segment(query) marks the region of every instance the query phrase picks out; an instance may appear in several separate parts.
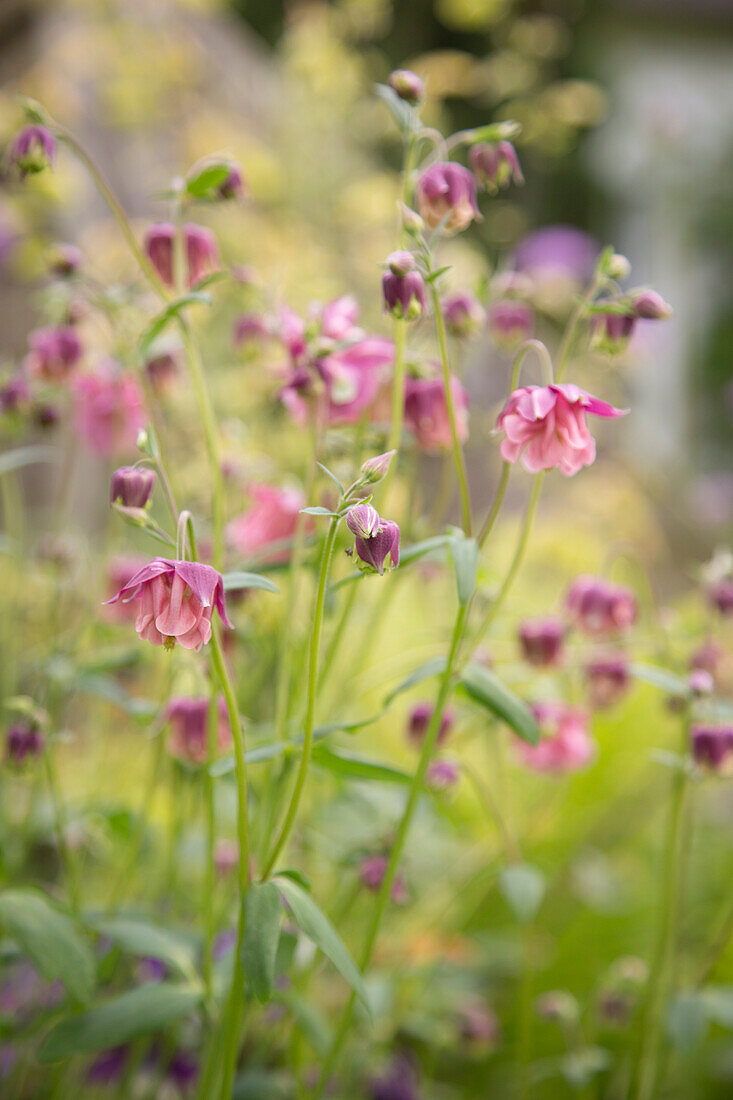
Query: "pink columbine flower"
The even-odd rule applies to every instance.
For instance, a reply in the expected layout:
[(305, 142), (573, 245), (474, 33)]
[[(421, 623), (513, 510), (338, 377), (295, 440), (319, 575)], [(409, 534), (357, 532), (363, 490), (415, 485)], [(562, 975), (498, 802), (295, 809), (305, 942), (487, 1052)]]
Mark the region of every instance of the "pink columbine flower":
[(262, 342), (271, 335), (267, 318), (261, 314), (255, 313), (246, 313), (241, 315), (235, 320), (233, 335), (233, 340), (235, 347), (241, 347)]
[(281, 547), (265, 554), (272, 545), (289, 540), (294, 536), (299, 514), (306, 502), (301, 490), (294, 488), (284, 488), (262, 483), (249, 485), (247, 492), (252, 500), (251, 507), (230, 522), (227, 528), (227, 539), (236, 552), (246, 558), (262, 555), (264, 560), (271, 562), (288, 561), (289, 549)]
[[(426, 702), (414, 704), (408, 716), (407, 731), (408, 740), (416, 747), (421, 747), (434, 713), (434, 706)], [(436, 744), (441, 745), (447, 740), (455, 724), (456, 718), (454, 710), (450, 707), (446, 707), (442, 716)]]
[(119, 555), (109, 560), (107, 567), (106, 592), (107, 598), (104, 604), (106, 617), (117, 622), (133, 622), (137, 616), (137, 608), (135, 604), (122, 602), (111, 603), (112, 598), (146, 565), (148, 559), (141, 555)]
[(76, 330), (72, 326), (63, 325), (38, 329), (28, 335), (30, 350), (25, 362), (29, 376), (50, 382), (61, 382), (66, 380), (81, 359), (83, 348)]
[(711, 583), (707, 589), (707, 596), (711, 606), (717, 610), (724, 618), (733, 615), (733, 577), (728, 576), (719, 579)]
[(585, 669), (589, 690), (591, 706), (595, 709), (604, 709), (612, 706), (619, 702), (627, 692), (631, 682), (628, 661), (624, 654), (613, 654), (593, 659), (586, 665)]
[(454, 336), (458, 338), (466, 338), (480, 331), (484, 326), (486, 319), (485, 311), (474, 294), (467, 290), (460, 290), (446, 295), (441, 304), (442, 311), (447, 329)]
[(561, 663), (565, 629), (565, 625), (557, 619), (535, 619), (523, 622), (519, 629), (519, 639), (523, 655), (526, 661), (535, 667), (556, 667)]
[[(183, 225), (185, 282), (187, 287), (191, 288), (205, 276), (218, 269), (220, 263), (217, 243), (213, 232), (205, 227), (191, 223)], [(151, 225), (146, 232), (144, 242), (145, 252), (162, 282), (169, 287), (173, 287), (175, 279), (174, 246), (177, 231), (173, 223), (162, 223)]]
[[(166, 708), (165, 715), (170, 727), (170, 734), (167, 747), (171, 755), (190, 764), (202, 764), (208, 759), (208, 726), (209, 700), (208, 696), (198, 697), (176, 696), (171, 698)], [(216, 739), (217, 749), (221, 751), (231, 746), (231, 731), (226, 706), (223, 699), (218, 699), (217, 704), (218, 713)]]
[[(384, 879), (389, 863), (389, 857), (385, 854), (380, 853), (368, 856), (362, 861), (359, 871), (360, 878), (364, 886), (371, 891), (378, 892)], [(395, 877), (391, 890), (391, 898), (394, 903), (400, 905), (406, 904), (408, 900), (408, 892), (404, 878), (399, 872)]]
[(617, 633), (630, 627), (636, 622), (638, 606), (635, 594), (627, 587), (611, 583), (603, 578), (585, 574), (579, 576), (571, 585), (566, 596), (565, 605), (575, 626), (583, 632), (595, 636)]
[(150, 500), (156, 478), (155, 471), (147, 467), (131, 466), (123, 466), (115, 470), (111, 478), (110, 493), (110, 502), (120, 504), (124, 507), (131, 508), (144, 508)]
[(37, 722), (27, 718), (21, 718), (10, 726), (6, 731), (5, 744), (5, 757), (11, 763), (17, 766), (22, 765), (26, 760), (40, 756), (44, 746), (44, 738)]
[(335, 350), (317, 361), (314, 369), (319, 385), (314, 385), (314, 375), (306, 369), (296, 370), (282, 391), (281, 399), (298, 423), (306, 423), (309, 405), (304, 395), (310, 395), (328, 424), (339, 425), (356, 423), (374, 408), (388, 378), (394, 359), (394, 345), (390, 340), (375, 336), (368, 336), (347, 347)]
[(357, 565), (362, 572), (383, 575), (386, 563), (390, 568), (395, 568), (399, 565), (400, 531), (398, 524), (389, 520), (381, 519), (375, 509), (367, 505), (358, 505), (351, 509), (347, 516), (347, 525), (355, 536), (355, 551), (358, 558)]
[(340, 343), (346, 341), (352, 342), (361, 339), (364, 335), (364, 331), (357, 326), (360, 311), (358, 302), (353, 295), (347, 294), (330, 301), (323, 306), (320, 312), (320, 333), (323, 338)]
[(7, 414), (16, 414), (26, 410), (31, 400), (31, 390), (25, 375), (20, 371), (16, 371), (4, 380), (0, 386), (0, 413)]
[[(420, 448), (428, 453), (451, 450), (452, 438), (443, 378), (430, 378), (408, 378), (406, 382), (404, 416), (406, 427), (413, 432)], [(458, 378), (451, 376), (451, 391), (455, 409), (457, 433), (460, 442), (465, 442), (468, 436), (468, 415), (469, 397)]]
[(472, 146), (469, 155), (470, 164), (478, 184), (491, 193), (495, 193), (500, 189), (508, 187), (510, 183), (523, 184), (524, 179), (515, 148), (509, 141), (504, 140), (497, 143), (480, 143)]
[(609, 355), (621, 354), (627, 347), (635, 328), (636, 318), (632, 310), (627, 313), (599, 313), (594, 316), (592, 322), (592, 336), (591, 343), (592, 347)]
[(457, 784), (460, 778), (460, 767), (457, 763), (447, 760), (434, 760), (429, 764), (426, 774), (426, 787), (435, 792), (441, 792), (449, 790)]
[(697, 725), (693, 726), (691, 733), (692, 756), (696, 764), (704, 769), (726, 775), (733, 773), (733, 726)]
[(396, 317), (408, 320), (416, 320), (421, 316), (425, 308), (425, 290), (422, 275), (417, 271), (413, 255), (408, 252), (394, 252), (387, 260), (388, 268), (382, 276), (382, 290), (385, 310)]
[(417, 105), (424, 97), (425, 91), (424, 83), (418, 75), (410, 70), (400, 69), (392, 72), (388, 79), (388, 84), (401, 99), (413, 106)]
[(588, 729), (588, 720), (585, 712), (561, 702), (547, 702), (533, 705), (532, 710), (544, 736), (535, 747), (518, 740), (518, 751), (524, 763), (529, 767), (540, 772), (561, 773), (582, 769), (589, 764), (595, 755), (595, 746)]
[(113, 360), (108, 360), (97, 368), (95, 372), (77, 377), (74, 387), (75, 411), (77, 429), (92, 450), (101, 455), (112, 455), (132, 451), (135, 447), (138, 434), (145, 423), (144, 397), (139, 382), (133, 374), (121, 371)]
[(515, 463), (521, 459), (523, 466), (532, 473), (557, 467), (564, 476), (573, 476), (584, 466), (592, 464), (596, 456), (595, 442), (588, 429), (586, 421), (587, 412), (607, 419), (624, 415), (627, 410), (620, 410), (592, 396), (573, 384), (555, 384), (547, 386), (532, 386), (522, 387), (512, 392), (496, 424), (506, 434), (499, 450), (505, 461)]
[(525, 340), (531, 337), (534, 327), (535, 316), (532, 307), (525, 302), (516, 299), (504, 298), (494, 302), (489, 306), (487, 320), (487, 327), (494, 343), (501, 350), (512, 351)]
[(714, 691), (715, 687), (714, 679), (711, 673), (703, 669), (695, 669), (688, 675), (688, 683), (691, 694), (696, 698), (700, 698), (711, 695)]
[(477, 205), (475, 180), (472, 173), (466, 168), (454, 162), (438, 162), (428, 167), (419, 177), (417, 185), (417, 197), (420, 215), (431, 230), (443, 224), (443, 234), (452, 235), (465, 229), (475, 219), (480, 220), (481, 216)]
[(15, 137), (10, 148), (10, 162), (15, 165), (22, 179), (31, 174), (35, 174), (53, 165), (56, 151), (56, 140), (54, 136), (46, 127), (35, 124), (24, 127)]
[(210, 566), (198, 563), (156, 558), (137, 572), (107, 604), (137, 599), (141, 600), (135, 626), (138, 635), (153, 644), (172, 648), (177, 641), (184, 649), (200, 650), (210, 640), (212, 632), (211, 619), (215, 607), (226, 626), (233, 628), (226, 615), (223, 581), (220, 574)]

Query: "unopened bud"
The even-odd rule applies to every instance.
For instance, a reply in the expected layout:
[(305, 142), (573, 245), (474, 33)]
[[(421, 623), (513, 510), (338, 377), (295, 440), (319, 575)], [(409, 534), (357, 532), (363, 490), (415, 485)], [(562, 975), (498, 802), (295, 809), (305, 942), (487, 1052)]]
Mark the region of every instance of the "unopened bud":
[(401, 99), (413, 106), (418, 104), (424, 98), (425, 90), (424, 83), (417, 74), (410, 70), (400, 69), (392, 72), (388, 79), (388, 84)]
[(369, 459), (362, 464), (360, 472), (363, 480), (370, 484), (376, 483), (380, 481), (387, 475), (393, 458), (397, 454), (396, 450), (391, 450), (382, 454)]
[(351, 508), (346, 517), (346, 523), (349, 529), (355, 536), (365, 539), (371, 538), (376, 535), (379, 529), (380, 521), (379, 515), (375, 508), (367, 504), (360, 504)]
[(615, 252), (609, 259), (607, 265), (607, 274), (612, 279), (621, 281), (629, 277), (631, 270), (631, 265), (629, 260), (623, 255)]

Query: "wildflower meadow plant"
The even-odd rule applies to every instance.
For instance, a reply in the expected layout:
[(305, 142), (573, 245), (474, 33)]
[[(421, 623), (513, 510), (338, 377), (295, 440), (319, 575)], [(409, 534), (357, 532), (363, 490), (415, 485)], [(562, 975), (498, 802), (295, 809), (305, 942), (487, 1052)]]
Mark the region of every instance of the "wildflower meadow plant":
[[(732, 604), (730, 564), (723, 561), (703, 583), (709, 610), (678, 674), (669, 638), (646, 597), (606, 575), (579, 574), (522, 616), (513, 602), (548, 478), (560, 500), (619, 428), (616, 375), (585, 372), (590, 347), (617, 356), (638, 320), (664, 321), (672, 310), (653, 289), (622, 290), (630, 263), (569, 227), (534, 233), (480, 289), (454, 285), (444, 242), (475, 229), (497, 193), (522, 183), (517, 125), (507, 120), (444, 136), (422, 122), (425, 85), (415, 73), (398, 69), (378, 91), (400, 135), (403, 158), (393, 249), (375, 273), (368, 310), (349, 293), (299, 309), (237, 277), (212, 229), (191, 219), (258, 199), (230, 158), (208, 157), (163, 189), (161, 219), (145, 228), (130, 221), (97, 164), (72, 133), (34, 102), (8, 156), (21, 182), (73, 156), (95, 184), (136, 267), (121, 320), (95, 286), (86, 303), (111, 327), (50, 323), (30, 333), (27, 360), (5, 382), (2, 417), (30, 436), (38, 402), (53, 403), (73, 445), (104, 471), (119, 555), (108, 540), (99, 542), (100, 569), (90, 568), (91, 548), (72, 547), (39, 582), (26, 579), (13, 595), (21, 621), (26, 586), (51, 602), (52, 641), (39, 636), (8, 665), (4, 762), (13, 803), (5, 814), (0, 919), (6, 956), (33, 965), (27, 1008), (1, 1033), (11, 1052), (0, 1064), (11, 1095), (69, 1097), (112, 1087), (118, 1096), (303, 1097), (539, 1096), (540, 1082), (557, 1076), (582, 1095), (652, 1100), (671, 1087), (670, 1028), (703, 1028), (732, 1014), (731, 1001), (711, 984), (731, 928), (697, 930), (698, 972), (677, 970), (692, 792), (725, 777), (733, 760), (733, 732), (720, 647)], [(681, 725), (674, 751), (658, 746), (669, 810), (653, 909), (650, 963), (585, 972), (577, 994), (541, 985), (551, 953), (541, 922), (554, 905), (572, 922), (570, 881), (581, 873), (547, 839), (542, 797), (578, 817), (573, 785), (615, 747), (601, 735), (641, 684), (673, 701), (665, 720)], [(266, 399), (268, 454), (244, 459), (241, 478), (224, 453), (246, 435), (233, 395), (217, 386), (206, 334), (219, 294), (237, 294), (234, 340), (240, 389)], [(87, 724), (106, 739), (105, 779), (134, 757), (136, 807), (119, 810), (73, 782), (64, 747)], [(14, 470), (50, 458), (30, 437), (6, 456), (3, 505), (7, 544), (20, 558), (27, 535)], [(487, 334), (499, 349), (501, 400), (483, 410), (465, 371), (465, 348), (485, 359)], [(425, 507), (418, 490), (420, 463), (442, 463), (445, 486)], [(71, 244), (55, 250), (54, 278), (74, 280), (86, 262)], [(389, 1021), (427, 966), (435, 986), (393, 1026)], [(36, 804), (47, 791), (53, 842), (36, 842)], [(514, 811), (509, 785), (530, 790), (532, 825)], [(542, 1031), (555, 1026), (565, 1035), (566, 1051), (551, 1058)], [(479, 890), (459, 920), (442, 922), (472, 883)], [(461, 1091), (464, 1065), (475, 1065), (485, 1088)], [(8, 972), (8, 1003), (23, 993), (23, 974)], [(51, 535), (70, 488), (61, 476)], [(134, 731), (120, 747), (114, 709)], [(389, 691), (374, 703), (376, 675), (389, 676)], [(598, 886), (591, 870), (582, 881), (587, 897)], [(510, 483), (516, 514), (504, 523)], [(410, 576), (415, 610), (405, 610)]]

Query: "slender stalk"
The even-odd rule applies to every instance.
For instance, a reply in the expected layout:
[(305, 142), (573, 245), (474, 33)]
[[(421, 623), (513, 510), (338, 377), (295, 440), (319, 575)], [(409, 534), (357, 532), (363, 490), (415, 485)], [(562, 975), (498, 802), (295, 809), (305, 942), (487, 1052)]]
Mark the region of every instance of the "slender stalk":
[(212, 683), (207, 721), (207, 763), (203, 778), (206, 822), (206, 860), (203, 887), (203, 905), (205, 933), (203, 967), (204, 982), (207, 1001), (211, 1002), (212, 992), (213, 960), (213, 944), (215, 932), (215, 918), (214, 897), (216, 881), (215, 862), (216, 817), (215, 813), (214, 780), (211, 774), (211, 768), (216, 758), (217, 749), (218, 715), (217, 695)]
[(512, 464), (505, 461), (502, 468), (502, 472), (491, 508), (482, 527), (478, 538), (479, 546), (483, 547), (489, 536), (499, 515), (505, 496), (511, 471)]
[(271, 874), (287, 840), (295, 819), (305, 783), (312, 745), (318, 684), (318, 671), (320, 640), (328, 577), (339, 521), (335, 516), (330, 523), (323, 550), (314, 610), (309, 662), (306, 713), (304, 728), (304, 738), (299, 767), (287, 812), (276, 841), (264, 869), (262, 878), (266, 880)]
[(532, 1044), (533, 1004), (534, 974), (532, 958), (532, 924), (530, 923), (523, 929), (523, 951), (522, 972), (519, 991), (517, 1045), (517, 1053), (519, 1093), (520, 1100), (529, 1100), (531, 1094), (530, 1059)]
[[(445, 672), (442, 676), (434, 711), (424, 739), (418, 764), (411, 783), (407, 800), (392, 847), (388, 865), (378, 895), (360, 958), (360, 968), (363, 972), (369, 966), (380, 928), (417, 805), (424, 786), (425, 775), (435, 749), (442, 719), (452, 689), (455, 664), (459, 646), (466, 620), (468, 605), (461, 605), (458, 610), (453, 631)], [(350, 1026), (356, 995), (352, 992), (343, 1012), (339, 1028), (324, 1061), (320, 1078), (312, 1096), (312, 1100), (320, 1100), (340, 1055)]]
[(453, 457), (459, 486), (462, 511), (462, 524), (465, 534), (470, 537), (471, 533), (471, 507), (465, 459), (458, 433), (456, 413), (451, 384), (451, 376), (448, 352), (446, 330), (439, 295), (434, 281), (431, 285), (431, 291), (434, 315), (444, 382), (446, 403), (451, 431)]
[(563, 380), (581, 321), (584, 317), (589, 304), (593, 301), (604, 283), (604, 277), (600, 272), (596, 271), (586, 292), (576, 306), (571, 315), (565, 330), (556, 356), (557, 364), (557, 381), (559, 384)]
[(62, 863), (65, 873), (71, 909), (76, 915), (79, 911), (81, 898), (80, 884), (76, 860), (71, 851), (66, 835), (67, 820), (61, 794), (55, 762), (53, 758), (53, 748), (52, 744), (47, 744), (43, 754), (47, 783), (53, 808), (57, 842)]

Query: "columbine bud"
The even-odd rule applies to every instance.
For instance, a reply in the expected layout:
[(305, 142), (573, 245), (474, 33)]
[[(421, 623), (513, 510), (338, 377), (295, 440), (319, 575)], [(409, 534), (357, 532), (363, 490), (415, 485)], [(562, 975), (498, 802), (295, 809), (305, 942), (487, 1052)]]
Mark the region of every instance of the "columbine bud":
[[(415, 747), (419, 747), (423, 742), (434, 713), (434, 707), (428, 703), (419, 703), (414, 705), (409, 715), (407, 727), (407, 737)], [(441, 745), (447, 739), (455, 723), (455, 713), (450, 707), (446, 707), (442, 716), (436, 744)]]
[(592, 331), (591, 346), (597, 350), (610, 355), (620, 354), (625, 350), (635, 327), (636, 317), (633, 313), (625, 313), (621, 314), (613, 313), (594, 315), (592, 323)]
[(233, 199), (237, 199), (245, 197), (247, 193), (247, 186), (243, 175), (238, 166), (232, 165), (227, 176), (217, 189), (217, 197), (224, 200)]
[[(374, 854), (365, 858), (362, 862), (359, 871), (359, 875), (363, 885), (372, 892), (376, 892), (380, 889), (388, 868), (389, 860), (387, 854)], [(409, 898), (404, 877), (398, 872), (393, 882), (391, 890), (391, 899), (396, 904), (405, 904)]]
[[(215, 236), (208, 228), (190, 223), (182, 227), (184, 246), (184, 266), (186, 286), (190, 288), (206, 275), (215, 270), (219, 264), (218, 248)], [(169, 287), (174, 287), (174, 266), (176, 227), (170, 223), (156, 223), (148, 228), (145, 235), (144, 246), (146, 254), (162, 282)]]
[(17, 766), (24, 763), (27, 758), (39, 756), (44, 746), (44, 739), (37, 722), (27, 718), (22, 718), (12, 724), (6, 732), (5, 747), (6, 759)]
[(609, 259), (606, 266), (606, 273), (609, 278), (620, 281), (628, 278), (631, 272), (631, 265), (629, 260), (623, 254), (614, 253)]
[(389, 568), (396, 568), (399, 564), (399, 553), (400, 531), (398, 524), (392, 521), (380, 519), (378, 530), (369, 537), (365, 538), (357, 534), (355, 544), (355, 548), (359, 561), (357, 565), (362, 571), (367, 573), (376, 572), (383, 576), (386, 561), (389, 561)]
[(417, 185), (417, 196), (420, 214), (429, 228), (434, 230), (441, 226), (444, 235), (452, 235), (465, 229), (475, 219), (480, 220), (481, 216), (477, 205), (475, 181), (470, 171), (463, 166), (453, 162), (438, 162), (429, 166), (419, 177)]
[(447, 329), (450, 333), (458, 338), (465, 338), (481, 330), (486, 320), (485, 311), (477, 299), (470, 291), (462, 290), (446, 296), (442, 303), (442, 310)]
[(397, 454), (397, 450), (391, 450), (382, 454), (366, 460), (362, 465), (360, 471), (361, 477), (367, 484), (374, 484), (382, 480), (388, 473), (393, 457)]
[(391, 254), (387, 261), (389, 269), (382, 276), (382, 286), (385, 309), (397, 317), (412, 320), (419, 318), (425, 307), (424, 280), (416, 269), (414, 257), (408, 251), (399, 251)]
[(151, 469), (146, 467), (121, 466), (113, 473), (111, 481), (110, 499), (112, 504), (118, 503), (125, 507), (134, 508), (144, 508), (149, 502), (156, 478), (155, 472)]
[(363, 539), (370, 539), (377, 535), (380, 524), (380, 518), (375, 508), (367, 504), (360, 504), (351, 508), (346, 517), (346, 523), (349, 529), (354, 535)]
[(733, 726), (717, 726), (697, 725), (692, 728), (691, 733), (692, 756), (696, 764), (704, 769), (727, 775), (733, 771)]
[(413, 236), (417, 236), (424, 228), (424, 221), (420, 214), (413, 210), (404, 203), (400, 201), (399, 208), (403, 227), (407, 233)]
[(499, 189), (506, 188), (512, 182), (523, 185), (524, 179), (515, 149), (509, 141), (501, 141), (496, 144), (482, 143), (473, 146), (470, 151), (469, 160), (477, 183), (491, 193), (496, 193)]
[(460, 778), (460, 768), (458, 764), (447, 760), (436, 760), (431, 762), (426, 773), (426, 787), (435, 792), (441, 792), (449, 790), (457, 784)]
[(602, 578), (589, 575), (580, 575), (571, 585), (566, 596), (566, 606), (576, 628), (587, 634), (598, 636), (623, 631), (635, 623), (638, 611), (636, 598), (632, 590), (624, 586), (614, 584)]
[(48, 266), (52, 274), (61, 277), (68, 277), (77, 273), (83, 262), (83, 254), (79, 248), (72, 244), (60, 243), (53, 248)]
[(733, 577), (724, 577), (715, 581), (708, 586), (707, 593), (708, 599), (711, 604), (722, 616), (727, 617), (733, 615)]
[(411, 70), (400, 69), (392, 72), (388, 79), (388, 84), (401, 99), (413, 106), (418, 104), (424, 98), (425, 90), (424, 82)]
[(586, 667), (586, 672), (589, 688), (591, 704), (595, 709), (604, 709), (613, 705), (624, 696), (630, 686), (630, 675), (627, 661), (624, 655), (620, 654), (597, 659), (590, 662)]
[(22, 129), (15, 138), (10, 149), (10, 160), (17, 168), (22, 179), (31, 174), (35, 174), (47, 168), (52, 166), (56, 149), (56, 140), (52, 133), (45, 127), (38, 125), (31, 125)]
[(537, 667), (556, 667), (561, 661), (565, 627), (560, 621), (551, 619), (538, 619), (523, 622), (519, 629), (519, 639), (525, 661)]
[(666, 320), (672, 317), (673, 311), (671, 307), (656, 291), (648, 289), (635, 293), (632, 299), (632, 307), (636, 316), (640, 318), (654, 320)]
[(534, 326), (534, 311), (526, 302), (510, 299), (505, 299), (494, 302), (490, 307), (488, 314), (488, 328), (493, 341), (500, 349), (510, 351), (515, 349), (518, 345), (531, 336)]

